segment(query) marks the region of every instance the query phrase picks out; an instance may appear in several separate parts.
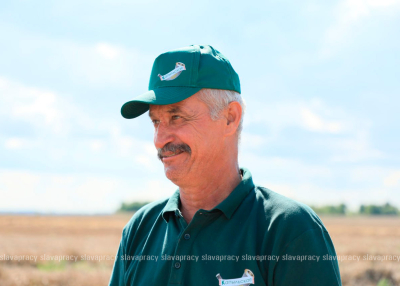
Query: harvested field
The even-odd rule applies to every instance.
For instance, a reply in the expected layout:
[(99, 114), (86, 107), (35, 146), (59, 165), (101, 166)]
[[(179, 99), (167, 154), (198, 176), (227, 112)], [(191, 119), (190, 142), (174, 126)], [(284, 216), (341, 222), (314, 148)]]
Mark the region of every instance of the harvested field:
[[(21, 261), (0, 259), (0, 285), (4, 286), (59, 285), (107, 285), (113, 265), (112, 257), (116, 254), (123, 226), (129, 221), (131, 214), (120, 214), (105, 216), (44, 216), (0, 215), (0, 255), (17, 256), (25, 256)], [(400, 217), (321, 217), (331, 235), (338, 255), (343, 260), (339, 262), (343, 285), (400, 285), (400, 261), (381, 261), (382, 257), (400, 256)], [(36, 262), (32, 256), (37, 256)]]

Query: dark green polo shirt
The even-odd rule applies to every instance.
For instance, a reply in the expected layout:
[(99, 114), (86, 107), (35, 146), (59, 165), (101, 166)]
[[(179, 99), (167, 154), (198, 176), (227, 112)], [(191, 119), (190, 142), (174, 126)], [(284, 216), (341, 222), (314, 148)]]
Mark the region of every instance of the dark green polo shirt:
[(268, 189), (253, 184), (250, 172), (246, 169), (242, 169), (243, 179), (227, 198), (212, 210), (198, 210), (188, 225), (180, 213), (180, 195), (178, 189), (169, 200), (158, 201), (145, 206), (135, 213), (123, 230), (122, 236), (109, 285), (179, 285), (192, 286), (235, 285), (342, 285), (334, 247), (327, 231), (320, 219), (308, 206), (287, 198)]

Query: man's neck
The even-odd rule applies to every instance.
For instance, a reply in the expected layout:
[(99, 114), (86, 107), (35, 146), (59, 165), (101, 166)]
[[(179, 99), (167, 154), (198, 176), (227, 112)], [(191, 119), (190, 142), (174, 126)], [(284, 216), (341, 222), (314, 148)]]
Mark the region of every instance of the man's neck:
[(229, 196), (229, 195), (241, 181), (241, 176), (237, 164), (229, 169), (225, 168), (211, 173), (208, 178), (203, 178), (203, 184), (195, 187), (180, 188), (181, 211), (183, 216), (187, 223), (190, 223), (195, 213), (200, 209), (211, 210)]

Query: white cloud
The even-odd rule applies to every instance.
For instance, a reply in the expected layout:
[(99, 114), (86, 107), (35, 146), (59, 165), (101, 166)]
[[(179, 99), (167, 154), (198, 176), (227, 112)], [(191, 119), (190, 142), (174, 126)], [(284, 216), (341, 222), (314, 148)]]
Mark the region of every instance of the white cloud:
[(113, 212), (119, 207), (121, 202), (134, 200), (139, 201), (151, 201), (168, 197), (173, 193), (176, 188), (173, 184), (166, 180), (145, 180), (135, 181), (131, 178), (124, 178), (101, 175), (63, 174), (44, 173), (19, 170), (14, 171), (4, 170), (0, 170), (0, 211), (30, 211), (64, 213), (98, 213)]
[(98, 152), (104, 149), (105, 145), (106, 144), (104, 140), (91, 140), (90, 145), (91, 150), (95, 152)]
[(151, 141), (141, 140), (129, 135), (123, 135), (119, 127), (114, 126), (111, 130), (110, 134), (111, 136), (110, 141), (114, 149), (119, 156), (125, 158), (132, 158), (136, 163), (150, 171), (156, 170), (157, 166), (157, 152), (155, 147)]
[[(151, 141), (144, 141), (131, 136), (124, 135), (118, 125), (108, 118), (94, 119), (70, 102), (66, 102), (60, 94), (26, 86), (20, 83), (8, 80), (0, 77), (0, 96), (3, 103), (0, 107), (0, 116), (7, 119), (7, 124), (24, 121), (24, 126), (29, 126), (28, 137), (7, 137), (1, 138), (3, 147), (8, 150), (20, 150), (28, 147), (33, 150), (32, 155), (25, 159), (32, 163), (35, 157), (41, 167), (57, 163), (58, 167), (63, 165), (76, 164), (77, 168), (82, 169), (82, 165), (87, 166), (91, 170), (98, 167), (99, 163), (105, 165), (99, 167), (114, 170), (113, 164), (119, 164), (140, 172), (127, 179), (98, 174), (83, 173), (79, 174), (56, 174), (31, 171), (22, 171), (0, 170), (0, 210), (15, 211), (29, 210), (45, 212), (78, 212), (85, 213), (114, 211), (122, 201), (133, 194), (143, 200), (152, 200), (158, 198), (157, 194), (164, 193), (161, 187), (154, 192), (152, 185), (144, 186), (149, 179), (143, 179), (144, 175), (154, 174), (163, 169), (157, 164), (156, 151)], [(139, 188), (132, 188), (132, 178), (141, 178), (140, 182), (133, 183)], [(75, 133), (86, 135), (82, 138), (81, 136), (75, 137)], [(136, 125), (132, 124), (134, 134), (138, 134), (134, 129)], [(106, 159), (111, 156), (112, 164)], [(67, 133), (73, 130), (74, 134)]]
[[(8, 119), (0, 123), (0, 125), (17, 126), (14, 131), (17, 135), (7, 136), (0, 136), (0, 145), (7, 150), (18, 150), (29, 149), (33, 151), (30, 161), (37, 160), (39, 165), (61, 164), (63, 165), (67, 162), (81, 166), (113, 169), (112, 165), (107, 164), (106, 160), (122, 160), (119, 165), (129, 166), (152, 172), (159, 167), (155, 148), (151, 141), (139, 139), (135, 136), (126, 135), (122, 132), (120, 123), (114, 122), (118, 119), (102, 117), (92, 117), (89, 113), (82, 110), (73, 102), (65, 100), (63, 96), (57, 93), (32, 87), (0, 77), (0, 99), (5, 104), (0, 105), (0, 117)], [(144, 127), (133, 121), (129, 130), (135, 134)], [(24, 127), (20, 132), (21, 121)], [(20, 153), (22, 157), (24, 153)]]
[(62, 54), (64, 57), (48, 61), (49, 66), (60, 68), (68, 73), (74, 81), (88, 85), (99, 87), (109, 86), (130, 88), (134, 84), (140, 82), (148, 82), (148, 76), (150, 72), (152, 60), (148, 63), (148, 57), (138, 51), (129, 49), (104, 42), (87, 45), (69, 42), (52, 42), (53, 46), (51, 52), (56, 55)]
[[(26, 95), (21, 99), (20, 104), (13, 109), (13, 115), (17, 117), (34, 116), (38, 115), (44, 118), (44, 124), (49, 124), (55, 121), (60, 111), (55, 108), (55, 104), (56, 98), (55, 94), (34, 89), (26, 89), (24, 94)], [(29, 102), (24, 102), (26, 100)]]
[[(24, 190), (24, 194), (27, 194), (32, 187), (34, 188), (38, 186), (40, 181), (40, 176), (34, 173), (28, 172), (19, 172), (7, 171), (2, 170), (0, 174), (1, 181), (0, 187), (4, 194), (7, 194), (7, 191), (11, 193), (15, 193), (15, 189)], [(6, 200), (0, 200), (4, 204), (6, 204)], [(18, 194), (21, 195), (23, 194)], [(12, 202), (7, 202), (10, 203)]]
[(400, 7), (400, 0), (343, 0), (338, 5), (334, 11), (335, 18), (334, 22), (325, 33), (323, 40), (323, 47), (320, 52), (320, 58), (328, 58), (335, 54), (338, 50), (348, 42), (354, 34), (356, 29), (363, 26), (358, 24), (381, 9), (396, 9)]
[(148, 156), (142, 154), (135, 157), (137, 162), (143, 166), (148, 169), (152, 169), (154, 165), (153, 162), (152, 158), (151, 158)]
[(110, 201), (106, 198), (113, 193), (117, 187), (121, 187), (121, 183), (112, 178), (98, 177), (87, 178), (77, 175), (57, 175), (37, 173), (26, 171), (2, 171), (0, 174), (0, 180), (2, 183), (0, 186), (0, 210), (17, 211), (28, 210), (44, 212), (80, 212), (84, 213), (99, 212), (108, 212), (113, 211), (116, 207), (116, 200)]
[[(110, 129), (113, 124), (110, 120), (104, 119), (92, 118), (88, 113), (80, 109), (74, 102), (65, 99), (65, 96), (57, 92), (26, 85), (20, 82), (10, 80), (0, 76), (0, 98), (2, 102), (0, 106), (0, 115), (8, 119), (8, 125), (17, 122), (23, 122), (25, 127), (30, 129), (29, 134), (41, 134), (36, 139), (44, 141), (43, 136), (47, 136), (46, 140), (50, 141), (55, 138), (68, 138), (70, 131), (78, 131), (91, 133), (101, 130), (104, 134)], [(8, 147), (15, 146), (32, 145), (33, 138), (30, 138), (29, 143), (27, 139), (18, 138), (20, 144), (16, 144), (16, 140), (14, 137), (13, 142), (6, 143)], [(90, 145), (92, 149), (98, 149), (100, 141), (97, 140)], [(93, 143), (97, 142), (96, 147)]]
[(373, 147), (370, 142), (369, 135), (367, 131), (356, 131), (352, 136), (345, 138), (340, 138), (331, 140), (325, 143), (327, 147), (328, 147), (335, 152), (331, 157), (332, 160), (336, 162), (355, 162), (365, 160), (384, 158), (385, 154), (381, 151)]
[(314, 99), (309, 101), (271, 102), (268, 104), (264, 104), (265, 108), (256, 110), (247, 114), (244, 122), (247, 126), (253, 123), (263, 123), (273, 130), (274, 133), (278, 133), (289, 127), (297, 127), (309, 131), (320, 133), (331, 133), (336, 134), (345, 132), (354, 126), (353, 119), (338, 108), (327, 107), (320, 99)]
[(284, 158), (275, 156), (265, 156), (248, 151), (240, 154), (239, 155), (240, 166), (248, 167), (255, 177), (259, 177), (261, 181), (266, 182), (266, 181), (271, 182), (278, 183), (285, 180), (299, 182), (315, 181), (317, 179), (329, 180), (334, 176), (331, 168), (317, 164), (310, 164), (297, 159)]
[(254, 134), (247, 132), (242, 132), (241, 137), (241, 142), (239, 147), (242, 148), (242, 146), (246, 148), (256, 148), (261, 146), (267, 142), (267, 140), (262, 136), (255, 134)]
[(95, 45), (95, 49), (98, 53), (99, 54), (105, 58), (111, 60), (113, 60), (120, 56), (122, 53), (122, 52), (119, 48), (108, 43), (99, 43)]
[(334, 133), (339, 133), (342, 129), (342, 125), (338, 122), (332, 121), (328, 121), (323, 119), (315, 113), (309, 109), (307, 108), (302, 108), (301, 111), (301, 115), (305, 128), (311, 131), (321, 132)]
[(384, 178), (384, 185), (387, 187), (396, 187), (400, 186), (400, 172), (399, 170), (397, 171), (393, 171), (391, 174)]
[(65, 109), (69, 107), (62, 101), (61, 97), (57, 95), (53, 92), (32, 87), (28, 87), (20, 83), (8, 80), (8, 79), (0, 77), (0, 97), (3, 103), (0, 107), (0, 114), (4, 115), (14, 120), (23, 120), (30, 124), (34, 124), (38, 127), (50, 128), (53, 132), (57, 132), (59, 133), (65, 130), (63, 123), (65, 116)]
[(8, 60), (18, 62), (20, 69), (36, 69), (47, 74), (51, 74), (55, 78), (63, 79), (64, 83), (68, 82), (74, 85), (81, 85), (92, 88), (98, 88), (111, 87), (120, 89), (123, 88), (131, 88), (136, 85), (146, 87), (154, 58), (154, 55), (149, 55), (144, 52), (131, 48), (104, 41), (92, 42), (84, 41), (80, 42), (72, 41), (64, 38), (54, 38), (44, 37), (43, 35), (19, 30), (14, 27), (9, 29), (6, 33), (12, 40), (7, 40), (7, 48), (14, 51), (10, 54), (7, 54)]
[(392, 6), (398, 4), (400, 4), (400, 1), (398, 0), (367, 0), (367, 4), (372, 7), (383, 7)]
[(335, 162), (355, 162), (364, 160), (384, 158), (385, 154), (381, 151), (372, 146), (369, 131), (372, 124), (369, 119), (357, 118), (338, 107), (332, 106), (328, 107), (321, 99), (314, 99), (309, 101), (273, 102), (265, 105), (264, 109), (257, 109), (247, 114), (245, 121), (245, 128), (255, 123), (260, 123), (266, 126), (269, 130), (269, 138), (259, 138), (252, 144), (252, 137), (260, 136), (244, 132), (242, 137), (243, 149), (259, 147), (265, 144), (273, 144), (282, 140), (281, 135), (286, 129), (293, 128), (315, 133), (319, 136), (312, 136), (306, 132), (304, 136), (310, 136), (313, 140), (309, 141), (310, 145), (318, 146), (324, 150), (325, 156)]
[(24, 144), (25, 146), (23, 139), (17, 138), (10, 138), (6, 140), (4, 146), (7, 149), (18, 149), (23, 148)]

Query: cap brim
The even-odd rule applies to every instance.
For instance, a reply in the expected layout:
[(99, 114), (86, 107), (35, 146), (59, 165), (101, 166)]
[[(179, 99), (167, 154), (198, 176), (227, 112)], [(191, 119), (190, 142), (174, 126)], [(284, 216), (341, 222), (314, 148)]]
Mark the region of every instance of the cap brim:
[(136, 118), (144, 113), (149, 110), (149, 104), (158, 105), (166, 105), (176, 103), (181, 101), (193, 95), (202, 89), (198, 87), (164, 87), (149, 91), (124, 104), (121, 109), (121, 113), (124, 118), (129, 119)]

